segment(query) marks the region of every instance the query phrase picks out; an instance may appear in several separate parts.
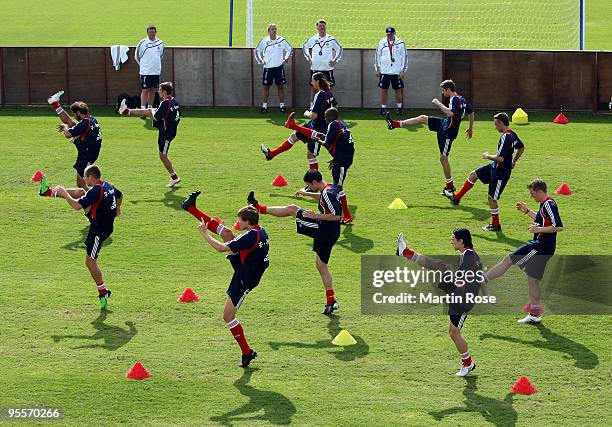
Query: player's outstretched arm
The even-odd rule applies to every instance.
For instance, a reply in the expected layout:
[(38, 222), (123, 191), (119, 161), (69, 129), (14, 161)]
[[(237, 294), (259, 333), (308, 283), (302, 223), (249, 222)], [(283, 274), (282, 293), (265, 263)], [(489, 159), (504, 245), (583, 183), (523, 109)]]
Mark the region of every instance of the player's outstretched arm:
[(468, 118), (469, 116), (469, 125), (467, 129), (466, 130), (466, 137), (469, 139), (471, 139), (473, 135), (473, 128), (475, 116), (475, 114), (474, 112), (470, 112)]
[(82, 192), (84, 196), (85, 191), (82, 189), (66, 189), (62, 186), (57, 186), (55, 190), (58, 197), (64, 198), (71, 207), (76, 210), (79, 210), (83, 208), (81, 204), (73, 196), (73, 195), (77, 196), (77, 192)]
[(536, 214), (537, 213), (528, 208), (526, 204), (523, 202), (518, 202), (516, 205), (516, 209), (523, 213), (527, 215), (531, 218), (535, 220)]
[(318, 201), (319, 201), (321, 193), (309, 192), (302, 189), (301, 189), (293, 193), (297, 196), (303, 196), (310, 197)]
[(432, 101), (433, 104), (439, 108), (449, 117), (453, 117), (455, 113), (449, 108), (447, 107), (441, 102), (436, 98), (435, 97)]
[(208, 233), (207, 224), (208, 223), (202, 222), (198, 227), (200, 233), (206, 242), (207, 241), (217, 252), (231, 252), (231, 249), (227, 246), (214, 238)]

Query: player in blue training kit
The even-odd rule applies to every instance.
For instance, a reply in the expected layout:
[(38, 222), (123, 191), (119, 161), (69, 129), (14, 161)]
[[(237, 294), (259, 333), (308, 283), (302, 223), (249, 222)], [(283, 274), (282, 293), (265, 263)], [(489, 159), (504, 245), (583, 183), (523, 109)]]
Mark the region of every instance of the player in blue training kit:
[(294, 113), (291, 113), (285, 123), (285, 127), (294, 130), (299, 134), (311, 139), (319, 141), (331, 154), (332, 159), (329, 163), (329, 167), (332, 171), (333, 183), (340, 191), (340, 198), (343, 214), (341, 223), (347, 225), (352, 223), (353, 219), (349, 209), (347, 199), (343, 187), (348, 170), (353, 163), (354, 153), (354, 142), (351, 133), (346, 124), (339, 119), (338, 109), (332, 107), (325, 111), (324, 115), (327, 125), (326, 133), (322, 134), (304, 126), (297, 125), (294, 120)]
[(328, 184), (323, 180), (321, 173), (317, 170), (308, 170), (304, 177), (304, 181), (310, 191), (300, 190), (295, 194), (312, 197), (318, 201), (318, 213), (311, 210), (305, 210), (296, 205), (291, 205), (279, 207), (269, 207), (259, 203), (252, 190), (246, 200), (262, 214), (267, 214), (278, 217), (295, 217), (297, 233), (311, 237), (313, 241), (313, 250), (316, 254), (315, 259), (316, 267), (321, 277), (326, 293), (326, 301), (323, 314), (329, 315), (340, 306), (335, 298), (332, 282), (332, 277), (328, 265), (332, 250), (340, 235), (341, 206), (340, 199), (340, 191), (336, 186)]
[(95, 165), (91, 165), (84, 169), (84, 182), (89, 187), (87, 191), (81, 188), (69, 189), (59, 186), (52, 188), (48, 187), (45, 179), (41, 184), (40, 196), (49, 197), (60, 197), (65, 199), (71, 207), (77, 210), (83, 209), (90, 222), (90, 228), (85, 242), (86, 248), (86, 265), (98, 289), (100, 311), (104, 311), (112, 292), (106, 288), (101, 271), (96, 261), (104, 242), (112, 235), (114, 228), (114, 220), (119, 215), (123, 197), (121, 191), (106, 181), (102, 181), (100, 169)]
[[(313, 74), (311, 81), (314, 88), (318, 90), (314, 98), (313, 103), (310, 109), (304, 112), (304, 116), (311, 120), (304, 126), (320, 133), (325, 134), (327, 130), (327, 125), (324, 115), (326, 110), (337, 105), (336, 101), (333, 94), (330, 89), (329, 83), (323, 73), (318, 72)], [(300, 140), (307, 144), (307, 156), (310, 169), (318, 170), (318, 162), (317, 158), (320, 148), (320, 141), (309, 138), (302, 134), (294, 132), (279, 146), (273, 149), (269, 149), (262, 143), (261, 150), (267, 160), (271, 160), (278, 155), (292, 148), (297, 141)]]
[(182, 180), (175, 171), (172, 163), (168, 156), (168, 153), (171, 143), (176, 136), (181, 117), (179, 104), (173, 96), (173, 84), (170, 82), (165, 82), (159, 85), (159, 93), (162, 100), (157, 110), (149, 109), (127, 109), (126, 100), (121, 101), (119, 112), (122, 115), (128, 116), (147, 117), (152, 118), (153, 126), (158, 129), (158, 138), (159, 158), (170, 175), (170, 177), (167, 187), (173, 187)]
[(537, 212), (531, 210), (522, 202), (517, 203), (516, 209), (529, 216), (534, 221), (527, 231), (534, 234), (533, 239), (520, 247), (487, 272), (485, 276), (487, 281), (493, 280), (506, 272), (512, 265), (516, 265), (524, 271), (528, 278), (529, 292), (529, 301), (522, 311), (529, 312), (525, 318), (518, 320), (518, 323), (537, 323), (541, 321), (542, 308), (540, 298), (541, 293), (539, 283), (544, 274), (546, 264), (555, 252), (557, 233), (563, 231), (564, 227), (560, 217), (556, 201), (547, 194), (547, 184), (543, 181), (537, 178), (528, 185), (531, 197), (540, 204)]
[[(243, 234), (237, 236), (218, 219), (210, 217), (196, 207), (196, 198), (202, 193), (198, 190), (191, 193), (187, 199), (183, 201), (182, 207), (201, 222), (199, 230), (203, 238), (218, 252), (226, 253), (234, 271), (231, 281), (226, 293), (228, 297), (225, 304), (223, 315), (224, 320), (239, 346), (242, 353), (241, 367), (247, 367), (253, 359), (257, 358), (257, 352), (248, 345), (241, 323), (236, 319), (236, 313), (247, 295), (259, 284), (263, 275), (269, 264), (269, 239), (265, 230), (258, 225), (259, 213), (254, 207), (248, 206), (238, 210), (237, 219), (240, 230), (246, 230)], [(209, 235), (208, 230), (222, 237), (223, 243)]]
[[(456, 228), (451, 235), (451, 244), (453, 248), (461, 253), (458, 264), (458, 268), (455, 269), (439, 260), (422, 255), (409, 248), (404, 239), (403, 233), (398, 234), (396, 255), (408, 258), (423, 268), (441, 272), (444, 279), (437, 285), (441, 290), (457, 299), (447, 305), (450, 322), (449, 327), (449, 334), (457, 349), (460, 354), (462, 363), (460, 370), (455, 374), (462, 377), (467, 376), (476, 367), (468, 350), (468, 343), (460, 333), (469, 312), (474, 307), (473, 297), (478, 296), (484, 281), (484, 274), (481, 261), (473, 247), (471, 233), (466, 228)], [(453, 280), (445, 272), (454, 271)], [(468, 275), (468, 271), (473, 273)]]
[(488, 200), (491, 211), (491, 223), (481, 228), (485, 231), (501, 231), (501, 226), (499, 216), (499, 207), (498, 202), (510, 178), (511, 173), (524, 151), (524, 145), (515, 132), (509, 128), (509, 116), (505, 113), (499, 113), (494, 116), (494, 123), (498, 132), (502, 133), (498, 143), (498, 148), (496, 154), (491, 154), (488, 152), (483, 153), (482, 157), (493, 162), (472, 171), (460, 190), (456, 193), (447, 188), (444, 191), (445, 196), (449, 198), (454, 205), (458, 205), (463, 197), (474, 185), (477, 179), (489, 186), (488, 195)]
[(70, 109), (74, 115), (76, 122), (63, 110), (59, 101), (64, 92), (61, 91), (54, 94), (48, 98), (48, 102), (56, 112), (63, 123), (57, 126), (58, 132), (63, 134), (66, 138), (71, 139), (77, 150), (77, 158), (73, 166), (77, 173), (76, 182), (78, 187), (86, 190), (87, 186), (84, 181), (84, 171), (86, 167), (95, 163), (100, 153), (102, 141), (102, 133), (99, 125), (95, 117), (91, 116), (87, 104), (81, 101), (77, 101), (70, 105)]
[(469, 117), (469, 125), (466, 131), (467, 138), (471, 139), (473, 134), (474, 112), (466, 99), (455, 90), (455, 83), (451, 80), (445, 80), (439, 85), (442, 89), (442, 96), (451, 98), (450, 99), (448, 108), (436, 98), (432, 99), (432, 103), (443, 111), (447, 117), (443, 118), (423, 115), (401, 121), (393, 120), (387, 111), (386, 117), (387, 125), (390, 131), (396, 128), (418, 125), (428, 125), (429, 130), (437, 133), (437, 138), (440, 154), (440, 160), (445, 177), (445, 186), (441, 194), (442, 196), (447, 191), (455, 192), (455, 188), (453, 183), (451, 167), (448, 159), (453, 141), (457, 138), (461, 122), (467, 113)]

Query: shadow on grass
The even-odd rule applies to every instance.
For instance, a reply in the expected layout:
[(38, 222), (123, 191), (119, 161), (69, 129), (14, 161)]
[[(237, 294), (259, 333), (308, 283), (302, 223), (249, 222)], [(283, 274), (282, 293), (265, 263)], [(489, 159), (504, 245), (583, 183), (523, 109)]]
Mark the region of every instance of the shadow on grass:
[(507, 393), (503, 400), (496, 399), (480, 395), (476, 393), (477, 387), (477, 376), (465, 376), (466, 385), (463, 392), (465, 398), (464, 402), (465, 406), (458, 406), (439, 411), (433, 411), (429, 413), (435, 420), (440, 421), (444, 418), (454, 414), (475, 412), (480, 413), (487, 422), (499, 427), (512, 427), (516, 425), (517, 417), (517, 413), (513, 406), (513, 393)]
[(161, 203), (166, 207), (171, 208), (177, 210), (183, 210), (181, 204), (187, 196), (182, 196), (175, 193), (182, 188), (178, 187), (173, 187), (164, 193), (164, 197), (160, 199), (152, 199), (130, 200), (129, 203), (136, 205), (142, 203)]
[(491, 242), (496, 242), (505, 243), (513, 247), (518, 247), (524, 244), (528, 240), (520, 240), (507, 237), (502, 231), (494, 232), (482, 232), (487, 234), (486, 235), (472, 234), (473, 238), (484, 240)]
[(245, 404), (233, 410), (219, 416), (212, 416), (210, 420), (226, 426), (232, 426), (234, 421), (242, 424), (254, 421), (263, 421), (275, 425), (287, 425), (291, 424), (291, 418), (296, 412), (296, 407), (287, 397), (277, 392), (257, 389), (249, 384), (253, 373), (260, 370), (246, 367), (240, 378), (235, 381), (234, 385), (242, 395), (248, 397), (249, 401)]
[[(351, 224), (345, 226), (340, 238), (336, 244), (355, 253), (366, 253), (374, 247), (374, 243), (371, 239), (359, 236), (353, 232), (355, 226)], [(358, 208), (353, 205), (349, 205), (349, 209), (353, 217), (357, 219), (356, 213)]]
[(567, 358), (571, 358), (575, 361), (574, 366), (583, 370), (592, 369), (599, 364), (598, 356), (587, 347), (581, 344), (563, 336), (555, 333), (542, 324), (531, 325), (538, 329), (541, 335), (544, 340), (537, 340), (529, 341), (514, 337), (485, 333), (480, 336), (481, 340), (489, 338), (496, 339), (518, 344), (529, 345), (541, 349), (565, 353)]
[(443, 201), (445, 206), (431, 205), (424, 205), (418, 206), (424, 208), (448, 211), (455, 209), (472, 214), (473, 218), (478, 221), (484, 221), (490, 218), (490, 211), (486, 209), (473, 207), (463, 205), (451, 206), (447, 199)]
[[(85, 241), (89, 231), (90, 226), (88, 225), (83, 228), (80, 232), (81, 234), (81, 238), (74, 241), (66, 244), (62, 246), (62, 249), (73, 251), (77, 251), (81, 250), (85, 248)], [(109, 247), (112, 243), (112, 236), (104, 240), (104, 247)]]
[(349, 362), (369, 355), (369, 345), (359, 336), (353, 335), (357, 343), (353, 345), (344, 347), (336, 346), (331, 342), (338, 334), (341, 330), (339, 322), (339, 317), (335, 315), (330, 315), (327, 327), (330, 338), (317, 341), (314, 343), (288, 342), (268, 342), (271, 348), (278, 350), (282, 347), (290, 347), (304, 349), (324, 349), (335, 350), (330, 352), (338, 359), (344, 362)]
[(127, 329), (118, 326), (106, 325), (105, 322), (108, 314), (112, 314), (112, 311), (107, 310), (103, 312), (91, 323), (96, 331), (93, 335), (52, 335), (52, 338), (56, 343), (63, 339), (69, 339), (92, 340), (94, 341), (103, 340), (103, 343), (99, 343), (89, 344), (75, 347), (72, 349), (95, 348), (102, 348), (110, 351), (114, 351), (128, 343), (137, 333), (134, 323), (130, 321), (126, 321)]

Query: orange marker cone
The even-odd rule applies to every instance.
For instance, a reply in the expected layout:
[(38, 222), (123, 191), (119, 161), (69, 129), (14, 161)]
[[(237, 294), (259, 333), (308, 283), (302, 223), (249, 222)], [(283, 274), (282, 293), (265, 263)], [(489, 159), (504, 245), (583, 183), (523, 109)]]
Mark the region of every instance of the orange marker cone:
[(40, 182), (44, 176), (44, 174), (42, 171), (38, 170), (34, 173), (34, 174), (31, 179), (32, 182)]
[(272, 181), (272, 185), (278, 187), (287, 186), (288, 184), (287, 180), (281, 175), (279, 175)]
[(150, 372), (140, 363), (142, 362), (137, 361), (130, 369), (126, 374), (126, 378), (129, 379), (133, 379), (140, 380), (148, 378), (151, 376)]
[(521, 376), (514, 384), (511, 388), (512, 393), (529, 395), (537, 393), (537, 390), (526, 376)]
[(191, 287), (187, 287), (177, 301), (180, 302), (184, 302), (186, 303), (191, 302), (195, 302), (200, 300), (200, 298), (194, 291)]
[(558, 188), (555, 191), (556, 194), (563, 195), (570, 195), (573, 193), (567, 183), (562, 183), (562, 185)]
[(240, 225), (238, 220), (237, 220), (233, 227), (233, 229), (239, 231), (241, 230)]

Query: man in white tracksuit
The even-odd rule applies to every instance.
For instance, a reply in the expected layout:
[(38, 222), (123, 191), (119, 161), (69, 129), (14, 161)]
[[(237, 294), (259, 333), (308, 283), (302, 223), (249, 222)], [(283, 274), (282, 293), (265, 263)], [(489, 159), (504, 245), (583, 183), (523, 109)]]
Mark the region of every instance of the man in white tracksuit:
[(386, 37), (381, 39), (376, 50), (375, 59), (375, 65), (376, 74), (379, 79), (378, 85), (381, 89), (381, 105), (380, 114), (385, 115), (388, 96), (388, 91), (390, 84), (395, 91), (395, 95), (398, 115), (402, 115), (403, 101), (403, 91), (404, 85), (403, 80), (407, 67), (407, 52), (406, 47), (403, 41), (395, 36), (395, 29), (392, 27), (386, 27)]
[[(333, 73), (335, 65), (340, 61), (343, 51), (342, 47), (334, 37), (326, 33), (326, 22), (321, 19), (316, 24), (318, 33), (313, 36), (303, 44), (303, 52), (304, 56), (310, 65), (311, 72), (311, 76), (317, 72), (322, 72), (326, 77), (332, 91), (335, 94), (334, 88), (335, 84), (334, 73)], [(317, 91), (313, 87), (311, 90), (311, 100)]]
[(156, 27), (150, 24), (147, 29), (147, 37), (141, 40), (136, 47), (135, 59), (140, 67), (141, 93), (141, 109), (152, 108), (155, 97), (155, 93), (158, 89), (160, 83), (161, 63), (163, 57), (164, 45), (163, 41), (156, 37)]
[(285, 38), (277, 35), (277, 25), (272, 23), (268, 25), (268, 35), (261, 40), (254, 51), (255, 59), (259, 65), (263, 65), (263, 75), (262, 79), (263, 89), (263, 98), (261, 112), (265, 114), (268, 110), (268, 103), (270, 87), (274, 82), (277, 86), (281, 112), (288, 112), (285, 103), (285, 95), (283, 86), (286, 82), (286, 77), (284, 68), (284, 64), (288, 62), (292, 52), (292, 48)]

